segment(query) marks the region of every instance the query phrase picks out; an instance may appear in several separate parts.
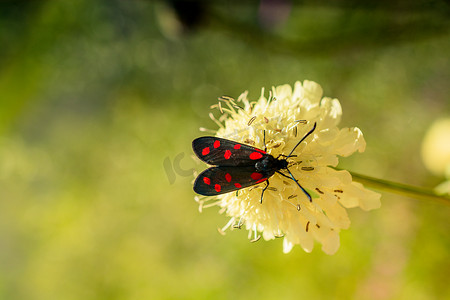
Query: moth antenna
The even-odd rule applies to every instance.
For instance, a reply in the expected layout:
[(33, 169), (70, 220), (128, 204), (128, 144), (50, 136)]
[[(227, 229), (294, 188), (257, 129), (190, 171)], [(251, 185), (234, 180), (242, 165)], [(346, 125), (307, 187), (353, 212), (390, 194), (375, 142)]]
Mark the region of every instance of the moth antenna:
[(292, 156), (292, 154), (299, 145), (316, 129), (316, 126), (317, 122), (315, 122), (313, 128), (301, 139), (291, 151), (287, 157), (288, 158)]

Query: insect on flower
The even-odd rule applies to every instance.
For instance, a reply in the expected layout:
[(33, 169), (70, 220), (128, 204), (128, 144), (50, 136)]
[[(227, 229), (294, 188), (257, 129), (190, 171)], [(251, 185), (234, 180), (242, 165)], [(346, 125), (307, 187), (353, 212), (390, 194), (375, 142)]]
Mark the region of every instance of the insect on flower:
[[(269, 97), (265, 97), (265, 89), (261, 89), (261, 96), (255, 101), (250, 99), (245, 91), (236, 100), (227, 96), (218, 97), (219, 102), (210, 107), (219, 110), (221, 115), (217, 120), (211, 112), (210, 117), (219, 127), (212, 136), (199, 138), (193, 141), (194, 152), (203, 161), (212, 166), (200, 174), (195, 180), (194, 191), (204, 196), (195, 196), (200, 209), (216, 206), (220, 207), (219, 212), (228, 215), (229, 221), (220, 230), (224, 233), (227, 229), (242, 228), (247, 230), (251, 241), (262, 239), (269, 240), (283, 236), (283, 252), (288, 253), (295, 245), (299, 245), (307, 252), (312, 252), (315, 242), (322, 244), (322, 250), (328, 254), (334, 254), (340, 246), (339, 232), (350, 227), (347, 209), (358, 207), (366, 211), (380, 207), (380, 194), (367, 189), (361, 183), (353, 181), (351, 174), (345, 170), (335, 170), (340, 158), (365, 150), (366, 144), (361, 130), (356, 127), (338, 128), (342, 113), (342, 108), (338, 99), (323, 97), (323, 90), (319, 84), (307, 80), (295, 82), (294, 86), (284, 85), (273, 87), (269, 92)], [(233, 136), (233, 141), (224, 138)]]
[[(306, 195), (311, 202), (312, 200), (310, 194), (303, 188), (288, 168), (288, 159), (297, 156), (292, 154), (298, 146), (309, 136), (313, 133), (316, 128), (316, 122), (313, 127), (295, 146), (287, 156), (280, 154), (277, 158), (267, 153), (267, 149), (262, 150), (248, 145), (221, 138), (208, 136), (195, 139), (192, 144), (194, 152), (200, 159), (210, 165), (216, 165), (204, 171), (195, 180), (193, 189), (197, 193), (206, 196), (214, 196), (234, 191), (261, 183), (266, 181), (266, 185), (261, 194), (261, 198), (260, 202), (262, 203), (264, 193), (269, 186), (269, 178), (277, 173), (294, 181), (298, 186)], [(279, 171), (286, 170), (289, 174), (289, 176)], [(264, 145), (266, 145), (264, 133)]]

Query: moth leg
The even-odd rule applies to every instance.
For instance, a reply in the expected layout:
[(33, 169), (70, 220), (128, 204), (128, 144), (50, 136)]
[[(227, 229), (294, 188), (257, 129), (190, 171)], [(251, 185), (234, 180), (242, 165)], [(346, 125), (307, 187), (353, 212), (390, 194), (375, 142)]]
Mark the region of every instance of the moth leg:
[(291, 177), (286, 175), (279, 171), (277, 171), (275, 172), (287, 178), (292, 180), (292, 178)]
[(261, 194), (260, 204), (261, 202), (261, 205), (263, 201), (263, 197), (264, 193), (268, 187), (269, 185), (269, 180), (267, 180), (266, 183), (266, 185)]
[(290, 176), (288, 176), (278, 171), (275, 171), (279, 174), (294, 181), (300, 188), (308, 198), (310, 202), (312, 202), (312, 198), (308, 192), (303, 188), (295, 178), (288, 168), (284, 168), (289, 172)]
[[(277, 158), (278, 159), (280, 157), (284, 157), (288, 158), (288, 157), (287, 155), (281, 154), (279, 154)], [(297, 157), (297, 155), (292, 155), (290, 156), (289, 157)]]

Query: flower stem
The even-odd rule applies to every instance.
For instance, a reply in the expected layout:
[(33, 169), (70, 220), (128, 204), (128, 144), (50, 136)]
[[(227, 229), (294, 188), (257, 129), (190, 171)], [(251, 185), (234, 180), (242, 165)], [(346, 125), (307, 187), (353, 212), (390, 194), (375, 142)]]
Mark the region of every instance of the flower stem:
[(389, 181), (381, 179), (371, 177), (352, 172), (350, 172), (354, 180), (363, 184), (368, 187), (370, 187), (378, 190), (392, 193), (404, 196), (418, 199), (423, 200), (431, 200), (440, 202), (445, 204), (450, 205), (450, 197), (446, 195), (439, 195), (432, 189), (413, 186), (408, 185)]

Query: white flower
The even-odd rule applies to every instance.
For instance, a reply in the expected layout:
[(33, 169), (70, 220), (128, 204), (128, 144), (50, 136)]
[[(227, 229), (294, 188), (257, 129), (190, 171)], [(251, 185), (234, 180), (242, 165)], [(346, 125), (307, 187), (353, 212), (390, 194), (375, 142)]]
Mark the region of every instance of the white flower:
[[(290, 85), (284, 85), (272, 88), (271, 95), (267, 100), (264, 95), (264, 88), (258, 102), (249, 102), (246, 91), (236, 100), (223, 96), (217, 106), (223, 115), (219, 120), (215, 120), (220, 127), (216, 136), (255, 146), (261, 149), (267, 148), (267, 152), (275, 157), (281, 154), (288, 155), (305, 134), (317, 123), (316, 130), (293, 151), (296, 156), (288, 158), (289, 168), (293, 175), (312, 197), (312, 202), (295, 182), (276, 173), (269, 179), (270, 185), (264, 194), (263, 203), (260, 203), (262, 190), (267, 185), (263, 183), (247, 188), (215, 197), (216, 201), (211, 205), (219, 205), (231, 219), (223, 229), (243, 227), (249, 230), (249, 237), (257, 238), (261, 235), (266, 240), (284, 236), (283, 250), (287, 253), (298, 243), (307, 253), (312, 251), (315, 240), (322, 244), (323, 251), (328, 254), (333, 254), (340, 248), (339, 233), (341, 229), (347, 229), (350, 224), (346, 209), (359, 206), (364, 210), (380, 208), (380, 195), (364, 188), (361, 184), (352, 181), (351, 173), (333, 169), (338, 163), (338, 156), (348, 156), (356, 151), (364, 152), (366, 144), (361, 131), (356, 127), (339, 129), (337, 126), (343, 113), (338, 99), (322, 98), (322, 88), (317, 83), (310, 81), (296, 82), (293, 91)], [(208, 198), (198, 199), (202, 208), (206, 206), (205, 202)], [(264, 132), (266, 145), (263, 144)]]
[(430, 127), (427, 132), (422, 143), (422, 159), (426, 168), (437, 176), (444, 176), (447, 180), (437, 186), (435, 189), (438, 194), (446, 194), (450, 195), (450, 118), (444, 118), (435, 121)]

